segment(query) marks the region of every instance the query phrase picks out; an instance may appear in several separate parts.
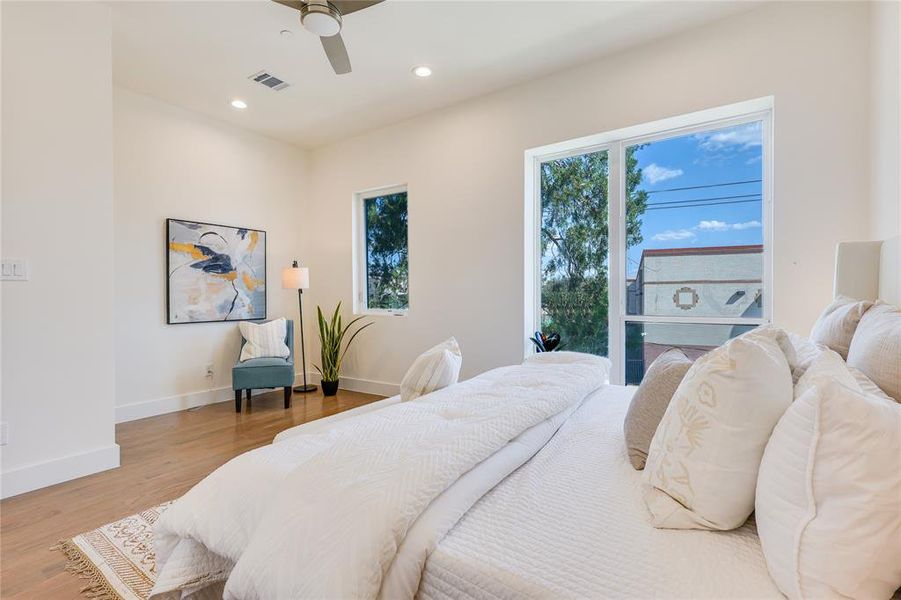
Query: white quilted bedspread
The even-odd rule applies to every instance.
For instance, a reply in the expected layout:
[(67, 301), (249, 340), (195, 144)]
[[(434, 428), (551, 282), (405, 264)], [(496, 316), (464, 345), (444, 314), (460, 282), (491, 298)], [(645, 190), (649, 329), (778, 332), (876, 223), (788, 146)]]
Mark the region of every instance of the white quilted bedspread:
[(653, 528), (642, 497), (640, 473), (629, 466), (622, 431), (623, 419), (634, 389), (610, 385), (592, 395), (536, 456), (485, 496), (459, 521), (428, 559), (417, 596), (424, 600), (551, 598), (782, 598), (766, 569), (753, 523), (731, 532), (661, 530)]
[[(375, 598), (410, 528), (433, 501), (470, 472), (532, 429), (574, 408), (603, 383), (610, 362), (596, 357), (561, 353), (538, 362), (498, 369), (424, 397), (344, 420), (322, 433), (300, 435), (241, 455), (211, 474), (170, 507), (156, 525), (155, 542), (160, 573), (152, 598), (178, 598), (193, 593), (203, 594), (224, 582), (225, 599), (326, 599)], [(449, 529), (446, 514), (462, 514), (474, 498), (463, 507), (442, 513), (441, 526)], [(420, 573), (414, 558), (405, 571), (417, 582)], [(405, 583), (396, 589), (416, 589)], [(459, 501), (466, 501), (468, 493), (464, 490)], [(522, 463), (510, 460), (510, 469)], [(420, 537), (428, 547), (429, 535)]]

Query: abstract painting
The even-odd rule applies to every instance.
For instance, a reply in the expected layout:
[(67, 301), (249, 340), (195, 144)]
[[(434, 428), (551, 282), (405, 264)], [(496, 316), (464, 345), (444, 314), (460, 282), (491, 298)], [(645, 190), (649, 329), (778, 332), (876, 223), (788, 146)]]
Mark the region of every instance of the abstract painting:
[(266, 319), (267, 314), (266, 295), (266, 231), (174, 219), (167, 219), (167, 308), (169, 324)]

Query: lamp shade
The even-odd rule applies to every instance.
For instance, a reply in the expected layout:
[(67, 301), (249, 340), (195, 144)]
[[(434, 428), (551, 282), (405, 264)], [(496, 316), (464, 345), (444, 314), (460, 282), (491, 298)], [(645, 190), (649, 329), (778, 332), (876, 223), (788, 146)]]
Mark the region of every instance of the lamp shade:
[(282, 276), (282, 287), (285, 289), (309, 289), (309, 269), (305, 267), (299, 267), (295, 260), (294, 266), (283, 269)]

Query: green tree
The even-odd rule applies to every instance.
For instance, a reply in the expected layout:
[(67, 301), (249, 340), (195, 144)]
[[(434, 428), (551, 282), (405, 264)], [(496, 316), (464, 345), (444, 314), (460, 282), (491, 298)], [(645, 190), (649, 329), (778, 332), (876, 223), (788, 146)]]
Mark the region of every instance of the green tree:
[(367, 274), (367, 299), (369, 308), (388, 309), (403, 309), (408, 307), (408, 256), (407, 233), (407, 195), (405, 192), (365, 199)]
[[(607, 258), (609, 246), (608, 207), (608, 156), (606, 150), (551, 161), (541, 164), (541, 209), (542, 331), (559, 331), (566, 349), (604, 355), (608, 354), (608, 269)], [(631, 146), (626, 150), (626, 244), (631, 246), (641, 242), (641, 216), (647, 207), (647, 192), (638, 189), (642, 177), (634, 152), (641, 146)]]

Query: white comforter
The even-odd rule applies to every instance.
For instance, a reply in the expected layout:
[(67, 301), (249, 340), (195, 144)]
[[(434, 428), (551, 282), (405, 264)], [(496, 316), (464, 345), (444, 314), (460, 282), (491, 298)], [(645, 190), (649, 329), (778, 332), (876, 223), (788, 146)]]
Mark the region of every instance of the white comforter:
[(159, 576), (151, 598), (174, 598), (220, 592), (223, 582), (225, 598), (375, 598), (380, 592), (386, 597), (411, 596), (416, 591), (423, 562), (440, 537), (491, 487), (539, 450), (570, 413), (606, 379), (610, 363), (597, 357), (561, 353), (519, 366), (503, 368), (421, 398), (339, 422), (328, 432), (299, 436), (239, 456), (210, 475), (166, 511), (154, 530)]
[(417, 600), (630, 599), (767, 599), (783, 598), (769, 575), (752, 521), (733, 531), (670, 530), (654, 529), (643, 498), (642, 474), (629, 464), (623, 433), (623, 420), (635, 388), (608, 385), (591, 395), (553, 437), (530, 461), (481, 498), (440, 542), (427, 561)]

